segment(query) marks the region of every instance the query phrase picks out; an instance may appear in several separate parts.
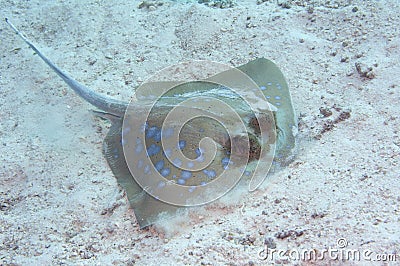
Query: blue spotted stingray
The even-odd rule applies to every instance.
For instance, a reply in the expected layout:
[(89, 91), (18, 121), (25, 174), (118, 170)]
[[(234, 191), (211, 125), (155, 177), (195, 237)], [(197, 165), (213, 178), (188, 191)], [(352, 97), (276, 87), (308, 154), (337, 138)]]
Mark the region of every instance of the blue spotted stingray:
[[(185, 126), (180, 134), (181, 138), (176, 144), (176, 148), (182, 151), (187, 157), (201, 162), (204, 151), (199, 148), (197, 144), (205, 136), (211, 136), (216, 139), (220, 148), (215, 160), (204, 169), (193, 171), (189, 170), (196, 165), (196, 161), (186, 165), (186, 170), (180, 169), (181, 163), (179, 159), (170, 161), (167, 156), (170, 151), (162, 149), (160, 142), (162, 137), (168, 138), (174, 129), (166, 129), (162, 131), (162, 123), (169, 110), (167, 106), (173, 106), (176, 101), (188, 98), (184, 96), (187, 91), (224, 99), (228, 89), (210, 82), (214, 77), (207, 81), (193, 82), (178, 86), (154, 107), (154, 112), (144, 126), (145, 142), (135, 141), (132, 152), (138, 155), (149, 156), (156, 170), (168, 181), (187, 186), (189, 190), (196, 186), (204, 184), (213, 180), (222, 172), (229, 167), (232, 161), (230, 156), (233, 146), (226, 136), (223, 126), (217, 122), (201, 118), (193, 119)], [(152, 224), (165, 215), (174, 213), (183, 207), (175, 206), (161, 201), (148, 194), (134, 179), (124, 155), (124, 136), (130, 128), (123, 127), (123, 120), (129, 103), (105, 97), (76, 81), (64, 71), (54, 64), (6, 19), (6, 21), (11, 27), (36, 53), (47, 65), (51, 68), (82, 98), (101, 110), (94, 113), (111, 121), (111, 127), (103, 143), (103, 153), (110, 167), (118, 182), (124, 189), (141, 228)], [(249, 76), (258, 86), (265, 97), (274, 108), (272, 115), (265, 114), (275, 128), (277, 133), (273, 141), (276, 146), (273, 167), (284, 166), (292, 159), (295, 146), (295, 139), (297, 124), (293, 109), (288, 86), (282, 73), (274, 63), (264, 58), (259, 58), (236, 68)], [(244, 104), (235, 102), (237, 97), (232, 97), (232, 102), (244, 116), (250, 133), (250, 160), (258, 160), (260, 147), (266, 143), (260, 143), (260, 138), (257, 134), (259, 126)], [(135, 164), (145, 174), (152, 170), (138, 159)]]

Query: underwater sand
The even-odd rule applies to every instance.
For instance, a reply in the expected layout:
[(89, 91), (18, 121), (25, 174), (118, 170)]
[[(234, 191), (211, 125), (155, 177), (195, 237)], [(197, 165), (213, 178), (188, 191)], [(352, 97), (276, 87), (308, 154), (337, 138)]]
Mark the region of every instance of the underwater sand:
[(400, 139), (399, 135), (400, 91), (400, 33), (399, 1), (294, 1), (288, 9), (272, 0), (258, 5), (256, 0), (239, 1), (236, 7), (224, 9), (212, 8), (194, 1), (163, 1), (161, 6), (138, 9), (140, 1), (92, 1), (84, 3), (77, 1), (2, 1), (1, 5), (1, 17), (7, 17), (36, 44), (47, 56), (81, 82), (101, 93), (120, 99), (128, 99), (137, 85), (163, 67), (190, 59), (208, 59), (237, 66), (258, 57), (265, 57), (275, 62), (287, 78), (295, 110), (299, 118), (298, 151), (295, 160), (281, 171), (271, 174), (260, 190), (237, 197), (232, 195), (172, 221), (140, 230), (123, 192), (119, 187), (101, 152), (102, 143), (109, 125), (88, 111), (93, 108), (77, 96), (15, 35), (5, 22), (0, 23), (1, 40), (0, 103), (0, 265), (185, 265), (265, 265), (274, 264), (321, 265), (386, 265), (384, 261), (346, 260), (334, 259), (293, 261), (286, 257), (260, 259), (258, 253), (267, 246), (279, 250), (300, 250), (338, 248), (338, 240), (346, 244), (345, 250), (371, 251), (373, 260), (380, 254), (395, 254), (400, 252)]

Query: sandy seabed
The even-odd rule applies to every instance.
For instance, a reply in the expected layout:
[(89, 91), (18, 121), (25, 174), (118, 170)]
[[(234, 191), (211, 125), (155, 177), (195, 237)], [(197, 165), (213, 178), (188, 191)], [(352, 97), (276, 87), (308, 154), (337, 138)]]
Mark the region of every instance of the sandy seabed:
[[(239, 1), (233, 8), (214, 8), (192, 1), (158, 1), (161, 5), (139, 8), (140, 1), (11, 1), (1, 0), (1, 17), (7, 17), (27, 35), (43, 52), (75, 78), (98, 92), (119, 99), (127, 99), (141, 82), (162, 68), (190, 59), (206, 59), (237, 66), (258, 57), (265, 57), (275, 62), (286, 76), (291, 90), (294, 107), (299, 119), (298, 149), (294, 161), (282, 170), (271, 174), (261, 189), (238, 198), (231, 198), (191, 211), (185, 216), (140, 231), (123, 192), (118, 186), (101, 152), (103, 140), (109, 125), (89, 112), (92, 107), (74, 94), (12, 31), (5, 22), (0, 24), (1, 39), (0, 90), (0, 265), (237, 265), (295, 264), (300, 265), (400, 265), (400, 235), (400, 139), (399, 135), (400, 91), (400, 3), (396, 1), (277, 1), (268, 1), (258, 4), (256, 0)], [(307, 250), (321, 255), (317, 258), (295, 260), (296, 254)], [(360, 259), (345, 256), (353, 251), (359, 252)], [(339, 250), (330, 255), (323, 250)], [(261, 251), (269, 249), (268, 257)]]

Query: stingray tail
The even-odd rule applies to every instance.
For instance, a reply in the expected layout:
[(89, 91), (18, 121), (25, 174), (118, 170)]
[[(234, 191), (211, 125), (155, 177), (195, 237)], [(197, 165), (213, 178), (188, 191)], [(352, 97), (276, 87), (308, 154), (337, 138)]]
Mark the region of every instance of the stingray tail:
[(37, 47), (20, 32), (6, 17), (5, 19), (6, 23), (11, 27), (18, 36), (24, 40), (30, 47), (32, 49), (39, 55), (41, 59), (61, 77), (78, 95), (91, 104), (100, 109), (106, 112), (119, 116), (123, 116), (127, 107), (128, 103), (123, 102), (112, 99), (101, 95), (97, 93), (75, 80), (57, 66), (46, 57), (43, 53), (39, 51)]

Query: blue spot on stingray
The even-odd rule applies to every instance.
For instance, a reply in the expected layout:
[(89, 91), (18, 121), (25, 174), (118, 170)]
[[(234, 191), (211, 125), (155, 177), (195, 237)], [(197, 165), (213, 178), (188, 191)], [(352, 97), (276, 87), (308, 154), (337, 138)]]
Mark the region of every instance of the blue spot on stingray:
[(268, 95), (264, 97), (268, 98), (266, 99), (270, 99), (272, 97)]
[(170, 173), (170, 171), (171, 173), (170, 168), (163, 168), (160, 173), (162, 173), (160, 174), (164, 177), (167, 177)]
[(150, 172), (150, 166), (148, 165), (147, 164), (144, 168), (144, 172), (145, 174), (149, 174)]
[(250, 171), (244, 171), (244, 175), (248, 176), (252, 173)]
[(143, 167), (143, 161), (141, 158), (138, 162), (137, 166), (139, 169)]
[(182, 161), (178, 158), (176, 158), (173, 160), (173, 164), (177, 167), (180, 167), (182, 165)]
[(185, 180), (191, 178), (192, 174), (191, 172), (184, 170), (181, 172), (181, 178)]
[(279, 96), (275, 96), (276, 101), (277, 100), (280, 100), (282, 98)]
[(272, 82), (268, 82), (267, 85), (270, 86), (272, 85)]
[(200, 184), (201, 186), (205, 186), (207, 183), (205, 181), (201, 181)]
[(226, 170), (230, 167), (227, 166), (232, 163), (228, 157), (224, 157), (221, 161), (221, 163), (224, 169)]
[(162, 188), (165, 187), (166, 183), (164, 181), (160, 181), (158, 184), (158, 188)]
[(186, 141), (184, 140), (180, 140), (178, 144), (179, 149), (183, 150), (184, 149), (186, 145)]
[(123, 127), (122, 134), (123, 135), (124, 135), (130, 132), (131, 131), (131, 127), (125, 127), (124, 129)]
[(143, 150), (143, 145), (139, 143), (140, 144), (136, 144), (135, 152), (136, 154), (140, 154)]
[(196, 147), (195, 152), (198, 157), (201, 156), (203, 151), (199, 148), (197, 148)]
[(261, 90), (265, 90), (268, 89), (264, 86), (261, 86), (260, 88)]
[(202, 171), (204, 172), (204, 173), (208, 178), (212, 178), (216, 177), (216, 172), (214, 170), (210, 170), (206, 169)]
[(196, 189), (196, 186), (193, 186), (189, 187), (188, 191), (191, 193)]
[(153, 137), (156, 142), (159, 142), (161, 139), (161, 131), (159, 130), (155, 133), (154, 137)]
[(147, 130), (146, 137), (149, 138), (153, 138), (159, 129), (155, 126), (152, 127)]
[(174, 132), (173, 128), (169, 128), (165, 129), (162, 133), (162, 137), (167, 139), (171, 137), (172, 135), (173, 137), (173, 132)]
[(159, 171), (164, 167), (164, 160), (159, 160), (161, 161), (158, 161), (155, 165), (156, 170)]
[(175, 179), (178, 177), (174, 174), (172, 177)]
[(194, 167), (194, 163), (192, 162), (188, 162), (187, 164), (188, 168), (193, 168)]
[(280, 102), (276, 102), (275, 105), (280, 106), (282, 104)]
[(183, 185), (187, 182), (183, 179), (178, 179), (177, 182), (178, 184)]
[(165, 149), (163, 153), (164, 153), (165, 156), (170, 157), (172, 153), (172, 150), (168, 148), (166, 149)]
[(155, 144), (152, 144), (148, 147), (147, 152), (149, 156), (153, 156), (157, 154), (161, 151), (161, 147)]
[(221, 162), (223, 166), (224, 164), (224, 166), (229, 164), (230, 163), (230, 159), (228, 157), (223, 157), (225, 158), (222, 158)]

